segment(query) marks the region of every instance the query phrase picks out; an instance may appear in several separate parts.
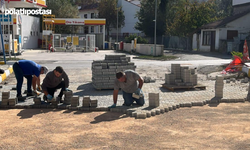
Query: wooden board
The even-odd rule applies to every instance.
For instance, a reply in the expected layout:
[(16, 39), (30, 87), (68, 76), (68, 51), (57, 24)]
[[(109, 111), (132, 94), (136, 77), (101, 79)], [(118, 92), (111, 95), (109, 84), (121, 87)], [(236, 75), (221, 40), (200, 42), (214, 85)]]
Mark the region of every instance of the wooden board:
[(202, 90), (205, 90), (206, 88), (207, 87), (200, 84), (193, 86), (184, 86), (172, 85), (162, 84), (162, 87), (167, 89), (173, 91), (177, 89), (185, 89), (190, 90), (188, 89), (198, 88)]

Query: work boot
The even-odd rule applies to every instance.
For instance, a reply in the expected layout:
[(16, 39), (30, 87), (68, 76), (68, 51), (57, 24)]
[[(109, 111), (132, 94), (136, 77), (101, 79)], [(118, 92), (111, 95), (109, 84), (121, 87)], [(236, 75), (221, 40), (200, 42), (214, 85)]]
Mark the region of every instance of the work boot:
[(21, 95), (17, 97), (19, 99), (17, 100), (21, 102), (25, 101), (26, 98), (25, 97), (21, 97), (23, 96)]
[(34, 95), (31, 91), (31, 93), (27, 93), (27, 97), (31, 96), (35, 96)]

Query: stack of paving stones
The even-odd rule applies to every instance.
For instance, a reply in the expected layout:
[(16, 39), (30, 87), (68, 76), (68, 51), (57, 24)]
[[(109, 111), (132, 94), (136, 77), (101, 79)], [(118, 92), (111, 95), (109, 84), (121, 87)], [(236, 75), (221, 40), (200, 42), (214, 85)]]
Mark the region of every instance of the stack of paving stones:
[(114, 81), (116, 78), (116, 73), (120, 71), (131, 70), (135, 70), (136, 67), (134, 63), (132, 62), (130, 62), (130, 57), (126, 57), (126, 55), (105, 55), (105, 60), (103, 60), (93, 61), (92, 66), (92, 83), (95, 89), (110, 89), (114, 88)]
[(98, 107), (97, 106), (98, 101), (96, 100), (90, 100), (90, 107), (94, 108)]
[(10, 92), (2, 92), (2, 100), (1, 105), (4, 106), (8, 106), (9, 104), (9, 102)]
[(70, 105), (71, 103), (71, 99), (73, 96), (73, 91), (64, 91), (64, 102), (63, 103), (67, 105)]
[(149, 107), (158, 107), (160, 105), (159, 98), (159, 93), (149, 93), (148, 95), (149, 99), (148, 97), (149, 103)]
[(33, 100), (35, 105), (41, 105), (41, 97), (35, 97)]
[(169, 85), (186, 86), (192, 86), (197, 85), (197, 74), (195, 74), (195, 69), (190, 69), (187, 67), (181, 67), (180, 64), (171, 64), (171, 73), (166, 73), (165, 76), (165, 84)]
[(90, 107), (90, 97), (88, 96), (84, 96), (83, 99), (82, 103), (82, 107)]
[(56, 106), (59, 104), (59, 98), (57, 97), (56, 99), (52, 99), (51, 104), (51, 105)]
[(217, 77), (216, 75), (215, 89), (215, 97), (218, 98), (222, 98), (223, 97), (223, 93), (224, 81), (223, 83), (224, 77), (222, 75), (218, 75)]
[(79, 96), (73, 96), (71, 99), (71, 107), (78, 107), (79, 105)]
[(13, 97), (9, 96), (8, 103), (9, 101), (9, 106), (16, 106), (17, 102), (18, 104), (18, 99), (15, 97)]

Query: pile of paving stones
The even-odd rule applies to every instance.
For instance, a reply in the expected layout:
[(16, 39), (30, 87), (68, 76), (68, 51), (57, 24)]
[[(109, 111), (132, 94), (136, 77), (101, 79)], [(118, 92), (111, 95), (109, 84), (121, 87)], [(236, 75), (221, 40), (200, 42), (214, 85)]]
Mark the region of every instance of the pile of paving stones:
[(181, 64), (171, 64), (171, 73), (166, 73), (165, 76), (165, 84), (169, 85), (186, 86), (192, 86), (197, 85), (197, 74), (195, 74), (195, 69), (189, 69), (189, 67), (181, 66), (179, 65)]
[(132, 62), (130, 62), (130, 57), (126, 57), (126, 55), (105, 55), (105, 60), (101, 60), (95, 61), (92, 62), (92, 85), (93, 85), (95, 89), (110, 89), (114, 88), (114, 81), (116, 78), (116, 73), (120, 71), (131, 70), (135, 70), (136, 67), (134, 63)]

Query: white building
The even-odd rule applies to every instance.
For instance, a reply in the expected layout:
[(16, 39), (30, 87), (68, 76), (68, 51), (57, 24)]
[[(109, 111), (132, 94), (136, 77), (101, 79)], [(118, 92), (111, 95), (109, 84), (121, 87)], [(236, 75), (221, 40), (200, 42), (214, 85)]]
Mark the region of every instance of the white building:
[[(4, 16), (4, 14), (0, 14), (0, 17), (2, 22), (1, 26), (3, 31), (4, 46), (6, 51), (10, 51), (15, 52), (21, 49), (34, 49), (39, 47), (38, 42), (39, 37), (40, 33), (40, 21), (38, 17), (28, 16), (29, 15), (15, 14), (9, 16), (11, 16), (9, 22), (5, 19), (9, 17), (8, 16)], [(47, 7), (46, 4), (46, 0), (11, 0), (8, 4), (8, 0), (5, 0), (5, 4), (7, 8), (11, 9), (15, 8), (16, 10), (21, 9), (32, 8), (35, 10), (39, 8), (42, 8)], [(18, 49), (16, 49), (16, 45), (18, 45)], [(2, 45), (1, 47), (0, 46), (2, 52)], [(16, 43), (13, 41), (17, 41)]]
[(200, 33), (197, 33), (193, 35), (193, 49), (197, 49), (201, 51), (217, 51), (226, 52), (237, 51), (239, 50), (239, 46), (245, 39), (249, 34), (250, 32), (250, 25), (249, 27), (250, 21), (250, 0), (233, 0), (233, 7), (234, 11), (233, 15), (222, 20), (216, 21), (205, 25), (201, 27)]
[[(118, 34), (121, 35), (125, 35), (133, 33), (141, 33), (141, 31), (136, 30), (134, 27), (136, 23), (138, 20), (135, 16), (136, 12), (140, 10), (140, 1), (138, 0), (118, 0), (118, 7), (122, 7), (123, 12), (124, 10), (125, 19), (125, 23), (124, 27), (118, 29)], [(79, 10), (80, 14), (79, 13), (80, 18), (98, 18), (99, 11), (98, 10), (98, 4), (94, 4), (83, 7), (82, 6)], [(101, 26), (97, 27), (91, 26), (87, 26), (89, 27), (81, 27), (81, 30), (80, 28), (79, 33), (86, 33), (84, 34), (90, 33), (94, 33), (99, 30), (101, 29), (102, 31), (103, 27)], [(115, 37), (117, 33), (117, 28), (115, 27), (111, 28), (110, 35), (112, 35)]]

